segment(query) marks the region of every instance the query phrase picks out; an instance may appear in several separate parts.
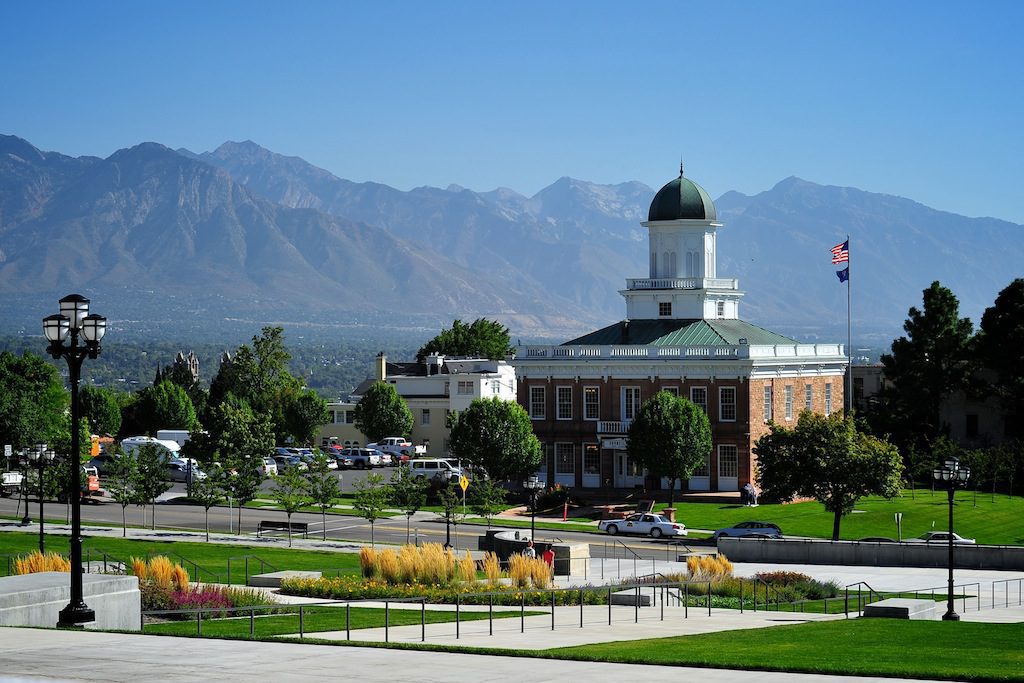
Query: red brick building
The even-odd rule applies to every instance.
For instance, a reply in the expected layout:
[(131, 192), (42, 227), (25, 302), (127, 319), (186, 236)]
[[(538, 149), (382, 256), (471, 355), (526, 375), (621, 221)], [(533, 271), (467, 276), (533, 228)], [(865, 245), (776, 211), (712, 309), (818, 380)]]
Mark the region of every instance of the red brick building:
[(546, 482), (581, 488), (632, 488), (644, 485), (644, 474), (626, 454), (627, 428), (642, 403), (662, 389), (675, 392), (706, 408), (712, 427), (713, 451), (705, 465), (681, 487), (688, 490), (731, 491), (754, 479), (753, 444), (767, 430), (767, 421), (793, 422), (804, 408), (826, 414), (844, 408), (844, 374), (847, 361), (841, 344), (804, 344), (738, 319), (741, 293), (736, 280), (717, 277), (717, 231), (724, 226), (716, 220), (714, 204), (702, 187), (684, 177), (681, 168), (679, 177), (665, 185), (652, 201), (648, 220), (641, 224), (649, 231), (650, 277), (627, 280), (622, 294), (626, 301), (626, 319), (557, 346), (518, 346), (515, 361), (519, 400), (534, 421), (534, 429), (545, 450), (545, 461), (538, 473)]

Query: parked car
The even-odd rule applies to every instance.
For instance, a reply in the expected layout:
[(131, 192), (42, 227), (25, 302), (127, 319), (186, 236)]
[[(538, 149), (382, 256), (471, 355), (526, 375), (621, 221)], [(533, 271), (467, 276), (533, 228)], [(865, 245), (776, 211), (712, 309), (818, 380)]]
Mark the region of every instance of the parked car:
[(351, 461), (350, 467), (361, 469), (366, 469), (381, 466), (383, 461), (381, 451), (365, 448), (346, 448), (341, 451), (340, 456), (344, 459)]
[(858, 539), (857, 538), (858, 542), (878, 542), (895, 543), (896, 540), (888, 537), (874, 536), (870, 536), (866, 537)]
[(190, 471), (190, 466), (187, 461), (179, 460), (171, 460), (166, 465), (166, 476), (168, 480), (176, 482), (187, 482), (190, 473), (193, 481), (204, 479), (208, 476), (197, 467), (192, 466)]
[[(929, 531), (915, 539), (907, 539), (911, 542), (922, 542), (932, 544), (948, 545), (950, 536), (950, 533), (946, 531)], [(954, 532), (952, 535), (953, 544), (977, 544), (975, 539), (964, 538)]]
[(725, 537), (745, 537), (778, 538), (782, 536), (782, 534), (779, 526), (773, 523), (760, 521), (745, 521), (730, 527), (717, 530), (712, 534), (712, 540), (716, 541), (720, 538)]
[(265, 457), (262, 464), (258, 468), (261, 475), (265, 478), (278, 474), (278, 470), (276, 462), (272, 457)]
[[(298, 456), (307, 466), (307, 468), (311, 468), (314, 464), (317, 456), (313, 452), (306, 449), (299, 449), (302, 451)], [(339, 467), (335, 457), (325, 454), (326, 456), (327, 465), (328, 469), (336, 469)]]
[(444, 486), (452, 482), (457, 482), (463, 471), (458, 467), (445, 459), (433, 458), (417, 458), (409, 461), (407, 465), (414, 476), (428, 479), (434, 487)]
[(688, 535), (684, 525), (677, 522), (672, 522), (660, 515), (645, 513), (635, 513), (623, 519), (599, 521), (599, 529), (613, 536), (620, 533), (627, 534), (649, 535), (654, 538)]
[(295, 455), (275, 455), (273, 458), (277, 466), (278, 473), (282, 473), (293, 467), (303, 471), (308, 470), (308, 467), (302, 459)]
[(426, 446), (415, 446), (405, 438), (401, 437), (386, 437), (378, 442), (367, 444), (366, 448), (376, 449), (391, 456), (392, 464), (396, 465), (402, 462), (407, 462), (411, 457), (422, 456), (426, 454)]

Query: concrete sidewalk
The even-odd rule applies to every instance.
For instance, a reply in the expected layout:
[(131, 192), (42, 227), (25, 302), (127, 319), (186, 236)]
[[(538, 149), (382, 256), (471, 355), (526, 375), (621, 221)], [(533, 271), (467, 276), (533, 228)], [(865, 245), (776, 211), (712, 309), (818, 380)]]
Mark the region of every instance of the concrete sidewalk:
[(0, 628), (0, 681), (111, 681), (129, 683), (151, 680), (173, 683), (181, 681), (241, 681), (268, 680), (278, 682), (356, 680), (365, 683), (444, 683), (457, 680), (471, 680), (477, 683), (517, 682), (530, 683), (564, 683), (568, 681), (643, 681), (647, 683), (677, 683), (681, 680), (698, 680), (704, 683), (891, 683), (891, 678), (838, 676), (585, 662), (371, 648), (318, 646), (305, 644), (193, 639), (75, 631)]

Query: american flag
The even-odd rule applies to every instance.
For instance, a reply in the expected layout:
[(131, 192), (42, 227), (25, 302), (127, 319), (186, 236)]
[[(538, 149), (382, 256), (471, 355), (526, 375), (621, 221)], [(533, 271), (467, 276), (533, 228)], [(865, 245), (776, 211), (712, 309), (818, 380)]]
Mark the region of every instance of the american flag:
[(831, 249), (832, 257), (832, 264), (837, 264), (849, 261), (849, 253), (848, 240), (840, 244), (835, 246)]

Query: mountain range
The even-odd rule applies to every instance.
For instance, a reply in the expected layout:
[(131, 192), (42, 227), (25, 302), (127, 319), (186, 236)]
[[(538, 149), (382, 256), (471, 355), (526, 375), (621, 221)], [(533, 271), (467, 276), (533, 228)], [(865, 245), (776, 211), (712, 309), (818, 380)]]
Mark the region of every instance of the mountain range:
[[(282, 156), (251, 142), (227, 142), (211, 152), (195, 153), (147, 142), (100, 159), (43, 152), (18, 137), (0, 136), (0, 299), (0, 316), (35, 325), (67, 291), (81, 291), (98, 301), (106, 296), (105, 315), (143, 327), (176, 324), (194, 328), (239, 321), (421, 329), (431, 332), (453, 319), (483, 316), (502, 320), (516, 336), (564, 338), (622, 318), (624, 278), (647, 276), (647, 236), (641, 225), (655, 190), (637, 181), (606, 186), (563, 177), (531, 197), (503, 188), (481, 193), (455, 186), (401, 191), (382, 184), (344, 180), (297, 157)], [(747, 294), (740, 310), (744, 318), (803, 339), (845, 337), (846, 293), (828, 259), (830, 247), (850, 235), (853, 317), (859, 338), (892, 339), (910, 306), (920, 305), (921, 291), (937, 278), (959, 295), (962, 313), (976, 317), (1019, 272), (1022, 226), (991, 218), (969, 218), (932, 209), (907, 199), (789, 178), (753, 197), (730, 191), (715, 200), (720, 221), (718, 276), (737, 277)]]

